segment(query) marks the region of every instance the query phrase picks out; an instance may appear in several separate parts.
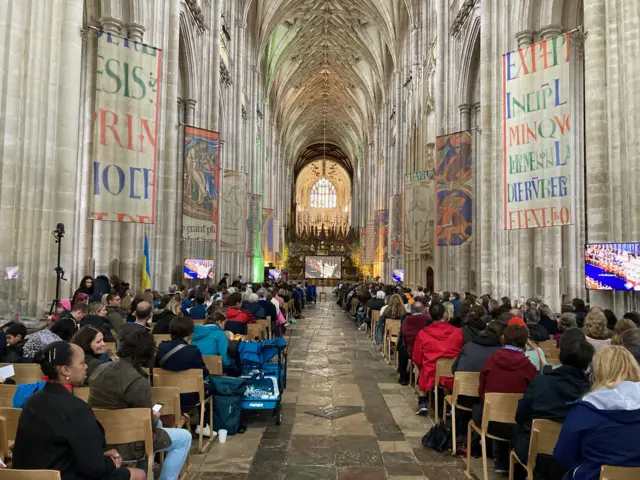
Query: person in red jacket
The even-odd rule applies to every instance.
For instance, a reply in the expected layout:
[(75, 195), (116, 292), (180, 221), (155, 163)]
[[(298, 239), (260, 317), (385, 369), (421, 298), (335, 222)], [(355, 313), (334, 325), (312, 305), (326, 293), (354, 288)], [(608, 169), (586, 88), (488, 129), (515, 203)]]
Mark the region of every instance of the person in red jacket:
[[(464, 334), (459, 328), (455, 327), (444, 321), (445, 308), (442, 303), (433, 303), (428, 310), (433, 322), (418, 333), (413, 349), (412, 356), (413, 363), (419, 367), (420, 371), (418, 381), (420, 391), (417, 415), (426, 415), (428, 411), (426, 400), (427, 393), (433, 389), (435, 385), (436, 362), (441, 358), (457, 358), (464, 344)], [(439, 384), (449, 389), (453, 389), (453, 377), (442, 377)]]
[[(525, 354), (525, 349), (529, 334), (528, 330), (521, 319), (512, 320), (503, 332), (502, 338), (503, 348), (488, 357), (480, 373), (479, 382), (479, 395), (482, 399), (486, 393), (523, 393), (537, 374), (537, 370)], [(494, 468), (496, 473), (504, 473), (509, 471), (509, 455), (510, 447), (508, 442), (492, 441), (493, 445)], [(503, 438), (512, 438), (515, 429), (513, 424), (491, 423), (488, 433)], [(482, 419), (482, 408), (476, 408), (473, 415), (474, 422), (480, 426)]]
[(224, 329), (232, 332), (236, 334), (245, 335), (247, 334), (247, 329), (246, 324), (249, 323), (249, 318), (246, 312), (241, 310), (242, 298), (242, 293), (231, 293), (228, 298), (228, 306), (226, 310), (226, 316), (227, 320), (225, 323)]

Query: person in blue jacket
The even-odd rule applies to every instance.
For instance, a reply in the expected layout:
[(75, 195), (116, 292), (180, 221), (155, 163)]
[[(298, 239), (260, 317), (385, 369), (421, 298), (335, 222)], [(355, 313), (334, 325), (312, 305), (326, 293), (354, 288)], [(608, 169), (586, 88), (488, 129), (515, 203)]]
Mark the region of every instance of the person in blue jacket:
[(226, 321), (226, 315), (222, 312), (214, 312), (206, 319), (204, 325), (196, 325), (194, 331), (191, 345), (197, 347), (202, 355), (217, 355), (222, 356), (223, 368), (227, 368), (233, 366), (233, 362), (228, 356), (227, 351), (229, 340), (223, 329), (224, 322)]
[(634, 357), (622, 346), (611, 346), (605, 348), (595, 355), (592, 366), (594, 384), (590, 393), (574, 403), (564, 422), (558, 441), (554, 450), (554, 457), (569, 470), (564, 478), (568, 480), (596, 480), (600, 478), (600, 472), (603, 465), (631, 467), (640, 467), (640, 444), (637, 440), (640, 436), (640, 368)]

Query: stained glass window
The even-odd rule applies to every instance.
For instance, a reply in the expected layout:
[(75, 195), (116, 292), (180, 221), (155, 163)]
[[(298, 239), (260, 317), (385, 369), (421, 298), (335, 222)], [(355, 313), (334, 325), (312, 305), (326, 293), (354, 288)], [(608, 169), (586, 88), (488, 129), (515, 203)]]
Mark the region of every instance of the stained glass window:
[(320, 178), (313, 187), (311, 193), (311, 208), (336, 208), (337, 199), (335, 186), (326, 178)]

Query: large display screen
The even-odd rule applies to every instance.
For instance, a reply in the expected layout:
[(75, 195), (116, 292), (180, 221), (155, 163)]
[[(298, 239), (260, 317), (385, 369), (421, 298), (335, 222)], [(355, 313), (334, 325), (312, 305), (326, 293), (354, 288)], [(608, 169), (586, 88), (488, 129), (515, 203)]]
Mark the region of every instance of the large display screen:
[(268, 274), (270, 279), (280, 279), (281, 275), (281, 270), (277, 269), (269, 269), (269, 274)]
[(184, 259), (184, 278), (189, 279), (214, 279), (214, 260), (198, 259)]
[(587, 244), (585, 250), (585, 284), (587, 290), (633, 290), (640, 291), (640, 243), (601, 243), (599, 244)]
[(393, 281), (400, 282), (404, 282), (404, 270), (402, 269), (394, 269), (393, 272), (392, 277)]
[(305, 258), (305, 279), (341, 279), (341, 257), (337, 256), (309, 256)]

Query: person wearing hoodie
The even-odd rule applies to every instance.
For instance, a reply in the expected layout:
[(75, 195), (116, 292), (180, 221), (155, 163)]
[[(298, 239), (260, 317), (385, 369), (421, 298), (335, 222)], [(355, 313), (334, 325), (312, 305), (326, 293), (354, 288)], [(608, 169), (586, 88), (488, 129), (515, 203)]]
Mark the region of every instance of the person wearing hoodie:
[(527, 308), (525, 313), (525, 317), (526, 325), (529, 331), (529, 336), (531, 341), (538, 343), (551, 339), (549, 333), (540, 323), (540, 311), (535, 307), (534, 306)]
[(5, 333), (6, 337), (6, 347), (2, 355), (2, 362), (11, 363), (21, 363), (24, 355), (23, 350), (26, 343), (27, 329), (25, 325), (20, 323), (12, 323), (7, 329)]
[(233, 367), (233, 361), (227, 354), (229, 340), (223, 329), (226, 317), (223, 312), (217, 311), (208, 316), (204, 325), (195, 325), (193, 336), (191, 344), (197, 346), (203, 356), (217, 355), (222, 357), (223, 368)]
[(267, 315), (264, 306), (259, 303), (259, 296), (255, 293), (250, 293), (247, 297), (247, 301), (242, 304), (242, 309), (250, 313), (256, 319), (265, 319)]
[[(441, 358), (457, 358), (464, 344), (464, 336), (461, 330), (444, 321), (445, 309), (441, 302), (430, 305), (429, 313), (433, 322), (418, 333), (413, 349), (412, 356), (412, 362), (420, 368), (418, 382), (420, 391), (419, 396), (419, 405), (416, 414), (421, 415), (426, 415), (428, 411), (426, 400), (427, 393), (435, 387), (435, 374), (437, 361)], [(453, 387), (453, 377), (440, 377), (440, 385), (450, 389)]]
[(412, 357), (414, 345), (418, 334), (427, 326), (431, 319), (428, 313), (423, 312), (425, 311), (423, 303), (419, 301), (415, 301), (411, 306), (411, 314), (406, 316), (401, 323), (400, 338), (402, 339), (401, 344), (398, 348), (398, 363), (399, 383), (402, 385), (409, 385), (409, 375), (407, 370), (409, 359)]
[(153, 320), (155, 321), (152, 332), (154, 334), (160, 334), (169, 335), (169, 326), (171, 322), (176, 316), (180, 308), (180, 302), (170, 295), (166, 294), (161, 297), (159, 306), (157, 310), (153, 312)]
[(558, 462), (568, 469), (565, 479), (582, 480), (596, 480), (600, 478), (601, 466), (606, 465), (626, 467), (640, 467), (640, 444), (637, 440), (640, 429), (640, 368), (631, 353), (621, 346), (610, 346), (604, 348), (594, 356), (592, 367), (593, 386), (591, 392), (573, 404), (564, 422), (554, 450), (554, 456)]
[[(488, 357), (480, 373), (479, 382), (479, 395), (482, 401), (486, 393), (523, 393), (537, 374), (537, 370), (524, 353), (528, 335), (527, 327), (513, 324), (506, 327), (503, 332), (502, 339), (503, 347)], [(504, 473), (509, 471), (509, 442), (492, 441), (493, 447), (494, 468), (496, 473)], [(503, 438), (511, 438), (514, 432), (513, 425), (494, 422), (489, 429), (490, 434)], [(482, 408), (474, 408), (473, 419), (476, 425), (481, 425), (482, 417)]]
[(462, 329), (465, 344), (472, 341), (474, 339), (486, 328), (486, 312), (482, 306), (473, 306), (467, 316)]
[(249, 319), (248, 315), (241, 309), (242, 297), (241, 293), (231, 293), (228, 298), (228, 307), (226, 310), (226, 316), (227, 320), (224, 329), (230, 331), (235, 334), (246, 335), (247, 333), (247, 327), (246, 325)]
[[(569, 337), (561, 341), (560, 348), (560, 360), (562, 365), (546, 374), (536, 376), (525, 391), (523, 397), (519, 402), (516, 417), (517, 426), (515, 444), (515, 450), (521, 460), (526, 463), (528, 459), (529, 446), (533, 419), (545, 419), (562, 422), (569, 413), (570, 403), (579, 399), (589, 391), (590, 385), (589, 378), (586, 373), (595, 353), (593, 347), (584, 339)], [(543, 478), (559, 478), (567, 470), (558, 467), (550, 456), (545, 456), (537, 460), (537, 469)], [(563, 471), (558, 475), (559, 470)]]
[(464, 345), (459, 355), (456, 359), (451, 370), (454, 374), (458, 371), (463, 372), (481, 372), (486, 360), (494, 353), (498, 351), (503, 347), (500, 339), (506, 326), (504, 323), (497, 320), (493, 320), (486, 326), (488, 327), (472, 340)]

